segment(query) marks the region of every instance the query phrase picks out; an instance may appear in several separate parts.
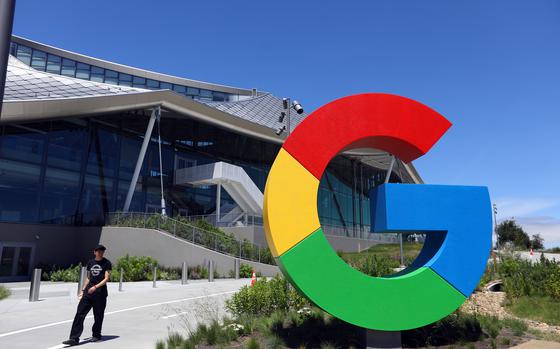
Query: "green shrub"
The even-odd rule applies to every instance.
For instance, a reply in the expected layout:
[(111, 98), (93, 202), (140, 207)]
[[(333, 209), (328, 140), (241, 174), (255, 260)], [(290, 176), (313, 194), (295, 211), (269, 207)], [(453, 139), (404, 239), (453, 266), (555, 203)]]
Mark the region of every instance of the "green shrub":
[(277, 276), (269, 280), (264, 278), (260, 279), (252, 286), (245, 286), (241, 288), (239, 292), (235, 293), (232, 298), (226, 301), (226, 308), (236, 317), (240, 317), (243, 315), (269, 315), (276, 311), (286, 311), (292, 309), (298, 309), (304, 306), (307, 302), (301, 295), (290, 286), (287, 280), (279, 276)]
[(246, 349), (260, 349), (260, 345), (259, 344), (255, 338), (251, 337), (247, 342), (245, 346)]
[(127, 255), (118, 258), (116, 263), (113, 267), (113, 275), (112, 280), (117, 281), (120, 275), (119, 275), (121, 268), (123, 271), (123, 281), (142, 281), (151, 279), (152, 271), (153, 267), (158, 265), (157, 260), (149, 256), (131, 256), (127, 254)]
[(242, 263), (241, 262), (239, 270), (240, 278), (251, 278), (252, 276), (253, 269), (250, 265)]
[(167, 342), (167, 348), (171, 349), (171, 348), (175, 349), (177, 347), (181, 346), (184, 340), (182, 336), (178, 333), (174, 332), (168, 335)]
[(11, 293), (10, 290), (5, 287), (1, 285), (0, 286), (0, 300), (4, 299), (10, 296)]
[(520, 320), (511, 318), (507, 318), (503, 320), (504, 326), (512, 330), (513, 334), (517, 336), (522, 336), (528, 329), (528, 325), (524, 322)]
[(64, 269), (55, 269), (48, 273), (46, 279), (49, 281), (73, 282), (79, 282), (80, 273), (82, 265), (78, 264), (79, 265), (72, 265), (68, 268)]
[(396, 260), (392, 258), (385, 256), (381, 256), (379, 257), (375, 254), (363, 254), (363, 257), (354, 259), (353, 261), (350, 261), (350, 265), (354, 268), (358, 270), (367, 275), (379, 277), (382, 276), (389, 275), (394, 273), (394, 268), (399, 267), (400, 263)]
[(166, 349), (166, 346), (164, 341), (160, 340), (159, 339), (156, 343), (156, 349)]

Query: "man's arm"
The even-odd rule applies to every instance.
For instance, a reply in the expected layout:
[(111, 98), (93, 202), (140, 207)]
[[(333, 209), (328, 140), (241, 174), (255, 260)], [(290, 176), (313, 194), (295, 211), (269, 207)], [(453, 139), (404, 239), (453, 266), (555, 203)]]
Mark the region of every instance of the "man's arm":
[(84, 291), (85, 291), (85, 289), (89, 283), (89, 273), (90, 272), (86, 273), (86, 277), (82, 286), (81, 292), (80, 293), (80, 297), (82, 296)]

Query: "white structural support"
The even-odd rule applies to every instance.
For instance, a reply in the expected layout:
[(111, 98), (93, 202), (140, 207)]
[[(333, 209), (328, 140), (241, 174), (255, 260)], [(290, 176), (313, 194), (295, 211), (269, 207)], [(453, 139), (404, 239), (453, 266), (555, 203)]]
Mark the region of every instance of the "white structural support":
[(123, 210), (123, 212), (128, 212), (136, 186), (140, 172), (151, 136), (155, 121), (159, 117), (160, 111), (160, 107), (158, 106), (152, 110), (144, 138), (137, 161), (136, 165), (130, 185), (128, 191)]
[[(174, 181), (175, 185), (191, 185), (196, 186), (214, 184), (224, 188), (245, 214), (262, 216), (263, 202), (263, 194), (248, 175), (242, 167), (222, 162), (217, 162), (209, 164), (179, 169), (175, 171)], [(219, 208), (216, 212), (219, 213)]]

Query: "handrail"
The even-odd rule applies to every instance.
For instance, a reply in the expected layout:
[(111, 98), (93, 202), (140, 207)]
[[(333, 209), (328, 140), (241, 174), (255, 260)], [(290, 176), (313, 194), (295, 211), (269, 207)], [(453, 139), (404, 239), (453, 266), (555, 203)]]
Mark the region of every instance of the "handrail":
[(166, 232), (187, 241), (221, 253), (246, 260), (268, 264), (275, 264), (274, 260), (268, 247), (263, 247), (253, 243), (245, 239), (241, 241), (236, 239), (231, 235), (224, 233), (219, 233), (198, 227), (180, 220), (165, 216), (158, 213), (152, 213), (130, 212), (126, 213), (120, 212), (107, 213), (105, 221), (107, 226), (119, 226), (149, 228)]

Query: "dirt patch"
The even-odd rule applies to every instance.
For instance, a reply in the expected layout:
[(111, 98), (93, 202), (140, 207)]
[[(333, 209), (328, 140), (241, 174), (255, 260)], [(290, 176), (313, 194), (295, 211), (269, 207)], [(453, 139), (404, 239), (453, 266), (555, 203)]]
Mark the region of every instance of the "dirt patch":
[(531, 328), (543, 332), (551, 332), (560, 335), (560, 326), (556, 326), (532, 320), (525, 319), (517, 317), (507, 311), (507, 309), (502, 305), (506, 296), (504, 292), (492, 292), (484, 291), (472, 294), (462, 306), (461, 310), (470, 313), (474, 313), (493, 316), (496, 316), (501, 319), (506, 318), (511, 318), (518, 319), (526, 323)]

